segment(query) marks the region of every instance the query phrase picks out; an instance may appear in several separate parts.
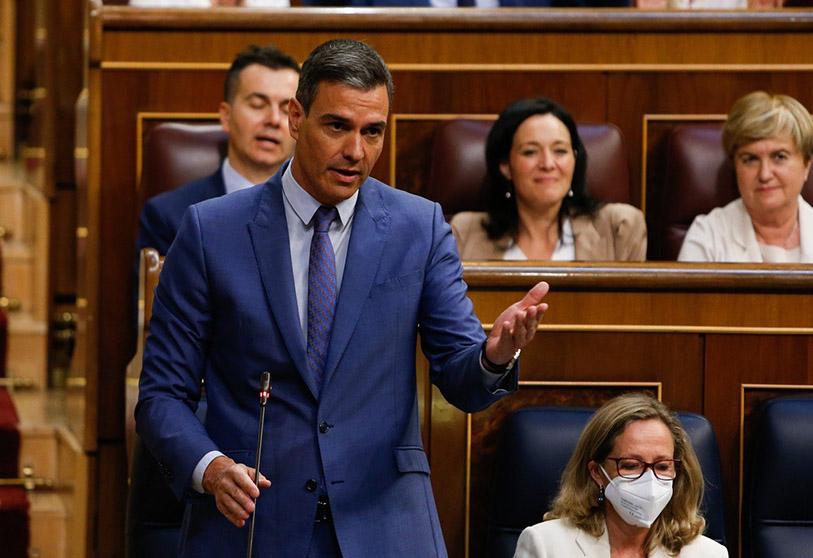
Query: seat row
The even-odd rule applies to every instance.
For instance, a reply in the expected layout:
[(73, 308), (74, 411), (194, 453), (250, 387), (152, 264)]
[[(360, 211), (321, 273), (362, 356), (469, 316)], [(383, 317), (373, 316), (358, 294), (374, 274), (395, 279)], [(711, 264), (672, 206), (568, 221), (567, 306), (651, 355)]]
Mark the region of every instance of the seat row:
[[(768, 400), (755, 415), (749, 462), (746, 466), (742, 533), (743, 557), (782, 558), (809, 555), (813, 540), (813, 480), (808, 471), (813, 437), (813, 398), (791, 397)], [(492, 504), (489, 513), (488, 548), (485, 555), (497, 558), (512, 558), (521, 530), (540, 521), (558, 491), (562, 473), (594, 409), (563, 407), (527, 407), (514, 412), (504, 422), (494, 473)], [(727, 541), (723, 483), (716, 437), (710, 422), (703, 415), (681, 412), (677, 415), (693, 445), (703, 471), (705, 487), (702, 509), (706, 522), (706, 536), (724, 545)]]
[[(658, 195), (647, 203), (647, 218), (649, 243), (648, 258), (655, 260), (676, 260), (685, 235), (695, 216), (706, 213), (735, 199), (738, 195), (733, 166), (724, 151), (721, 142), (721, 123), (678, 125), (669, 133), (665, 168), (666, 174)], [(439, 202), (448, 216), (463, 211), (483, 211), (486, 205), (484, 145), (492, 123), (484, 120), (456, 119), (441, 123), (435, 130), (427, 182), (420, 193), (433, 200)], [(225, 154), (227, 137), (218, 124), (163, 123), (153, 129), (145, 141), (141, 183), (146, 198), (155, 195), (215, 171)], [(620, 129), (611, 123), (579, 123), (578, 129), (588, 153), (587, 183), (591, 195), (603, 202), (632, 203), (627, 151)], [(813, 172), (801, 192), (806, 200), (813, 200)]]

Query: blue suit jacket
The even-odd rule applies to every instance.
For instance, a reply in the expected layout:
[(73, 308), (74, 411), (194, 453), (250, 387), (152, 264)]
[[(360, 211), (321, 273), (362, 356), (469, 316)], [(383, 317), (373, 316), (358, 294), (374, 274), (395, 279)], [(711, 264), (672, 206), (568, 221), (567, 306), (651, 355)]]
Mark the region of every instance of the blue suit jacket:
[[(320, 395), (306, 366), (306, 348), (297, 313), (281, 184), (282, 169), (269, 183), (190, 207), (168, 255), (156, 294), (136, 416), (139, 433), (163, 464), (178, 495), (189, 487), (192, 470), (204, 454), (214, 449), (253, 467), (257, 428), (259, 375), (271, 370), (274, 384), (268, 407), (261, 470), (274, 484), (258, 499), (256, 547), (271, 549), (275, 558), (301, 558), (307, 554), (319, 491), (328, 494), (336, 532), (344, 557), (418, 557), (447, 556), (430, 486), (428, 461), (422, 447), (416, 399), (415, 350), (418, 334), (431, 366), (431, 378), (450, 402), (466, 411), (480, 410), (501, 396), (488, 390), (478, 359), (485, 337), (467, 294), (455, 243), (439, 205), (368, 179), (360, 190), (326, 364), (324, 386)], [(189, 497), (181, 542), (184, 556), (244, 555), (247, 531), (234, 528), (219, 514), (210, 495)], [(200, 378), (205, 377), (209, 410), (203, 425), (194, 416)], [(308, 479), (317, 479), (321, 488), (312, 493), (305, 489)], [(510, 389), (516, 389), (516, 374), (509, 378)]]

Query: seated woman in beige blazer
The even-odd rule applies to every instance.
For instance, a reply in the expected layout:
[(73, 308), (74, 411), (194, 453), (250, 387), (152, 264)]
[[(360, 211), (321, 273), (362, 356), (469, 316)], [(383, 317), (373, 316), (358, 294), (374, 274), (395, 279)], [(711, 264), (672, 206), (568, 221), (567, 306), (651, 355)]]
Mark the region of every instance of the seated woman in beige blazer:
[(598, 409), (586, 426), (564, 471), (560, 490), (543, 522), (524, 529), (520, 536), (514, 558), (614, 558), (618, 557), (665, 558), (672, 556), (683, 558), (727, 558), (728, 553), (725, 547), (702, 535), (706, 522), (699, 513), (704, 481), (698, 460), (687, 435), (678, 420), (663, 403), (645, 394), (631, 393), (614, 398)]
[(507, 107), (492, 127), (486, 142), (486, 159), (489, 189), (489, 212), (463, 212), (454, 216), (451, 223), (462, 259), (541, 260), (590, 260), (599, 261), (622, 260), (644, 260), (646, 253), (646, 225), (641, 211), (627, 204), (600, 204), (586, 193), (587, 154), (572, 118), (562, 107), (548, 98), (518, 100)]

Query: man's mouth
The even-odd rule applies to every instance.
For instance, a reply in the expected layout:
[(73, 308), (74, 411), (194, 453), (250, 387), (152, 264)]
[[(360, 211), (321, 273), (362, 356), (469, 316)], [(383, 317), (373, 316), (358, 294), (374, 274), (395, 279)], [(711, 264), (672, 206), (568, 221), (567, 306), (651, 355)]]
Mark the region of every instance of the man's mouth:
[(329, 172), (330, 171), (339, 178), (342, 182), (350, 182), (354, 180), (361, 175), (360, 171), (352, 169), (336, 168), (329, 168)]
[(276, 138), (269, 136), (257, 136), (256, 139), (260, 144), (265, 145), (271, 145), (275, 146), (280, 144), (280, 141)]

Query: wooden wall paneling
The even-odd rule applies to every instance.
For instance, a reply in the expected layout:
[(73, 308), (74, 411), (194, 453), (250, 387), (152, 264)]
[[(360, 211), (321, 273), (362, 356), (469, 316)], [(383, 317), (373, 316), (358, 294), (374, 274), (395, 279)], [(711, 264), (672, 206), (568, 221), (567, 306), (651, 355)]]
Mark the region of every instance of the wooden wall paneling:
[(51, 253), (49, 263), (51, 300), (56, 305), (65, 305), (74, 306), (77, 273), (76, 264), (76, 247), (77, 193), (75, 189), (60, 189), (56, 191), (51, 203), (50, 220)]
[(13, 157), (14, 147), (14, 110), (15, 88), (15, 39), (16, 17), (15, 0), (0, 0), (0, 160)]
[[(14, 144), (20, 144), (29, 137), (31, 93), (35, 84), (34, 56), (15, 57), (14, 72), (14, 77), (12, 81), (14, 110)], [(35, 28), (33, 3), (29, 2), (23, 3), (11, 1), (16, 7), (15, 16), (14, 52), (33, 52), (35, 44)]]

